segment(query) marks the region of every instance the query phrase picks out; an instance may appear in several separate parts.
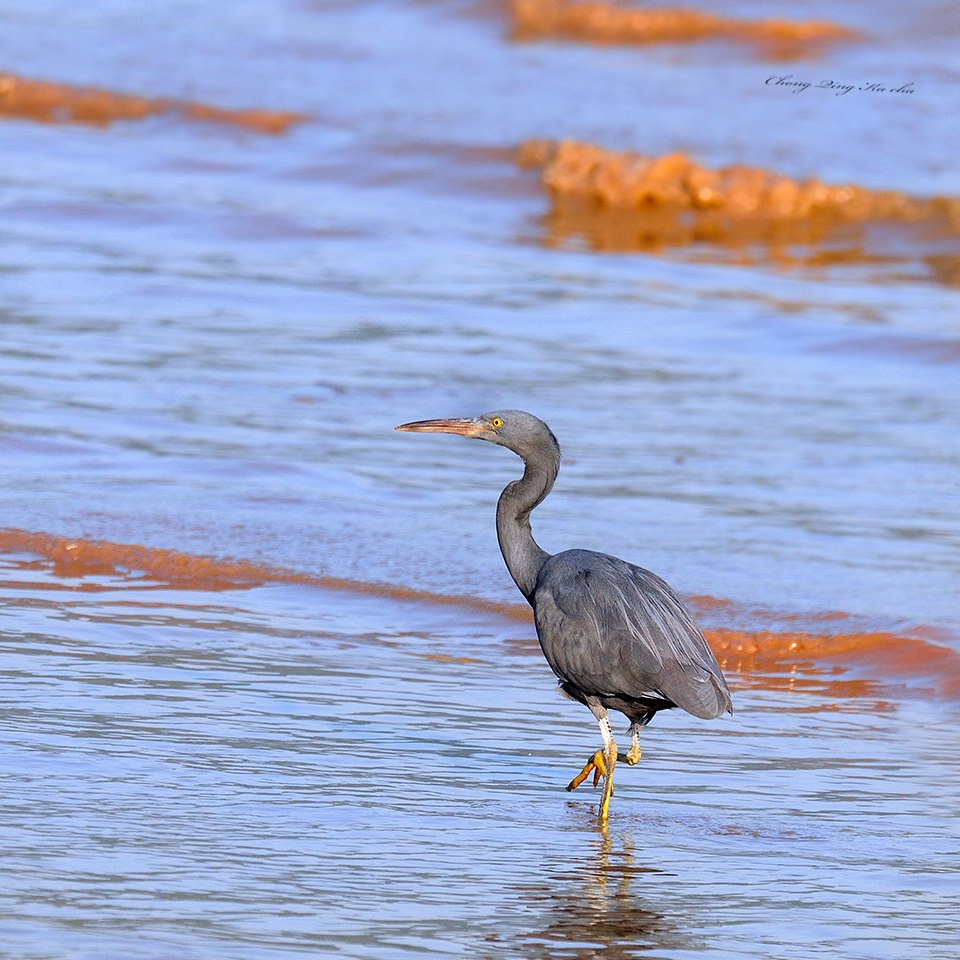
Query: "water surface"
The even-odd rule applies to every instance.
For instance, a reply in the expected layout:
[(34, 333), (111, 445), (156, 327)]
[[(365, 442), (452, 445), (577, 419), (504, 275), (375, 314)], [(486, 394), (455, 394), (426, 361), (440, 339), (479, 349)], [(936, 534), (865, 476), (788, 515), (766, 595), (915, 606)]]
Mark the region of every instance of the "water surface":
[(592, 722), (560, 697), (526, 630), (504, 616), (290, 585), (227, 590), (177, 589), (134, 575), (57, 576), (46, 563), (15, 555), (3, 562), (3, 696), (8, 705), (3, 753), (9, 787), (2, 830), (6, 859), (2, 925), (5, 956), (278, 957), (317, 952), (359, 957), (403, 955), (586, 956), (601, 946), (617, 955), (811, 956), (949, 955), (957, 837), (951, 799), (957, 800), (956, 741), (939, 705), (765, 690), (757, 677), (735, 720), (706, 725), (665, 714), (646, 732), (641, 766), (621, 769), (609, 832), (597, 828), (594, 793), (565, 794), (563, 786), (593, 745)]
[[(867, 38), (783, 68), (723, 45), (628, 49), (512, 41), (500, 7), (465, 3), (164, 4), (133, 12), (126, 4), (9, 3), (0, 67), (20, 76), (242, 110), (293, 112), (308, 118), (281, 136), (169, 114), (99, 127), (0, 121), (0, 368), (2, 683), (5, 714), (0, 954), (14, 958), (268, 958), (304, 955), (534, 957), (952, 957), (955, 953), (958, 604), (958, 304), (956, 274), (894, 237), (895, 260), (807, 265), (739, 262), (705, 248), (621, 255), (550, 242), (546, 196), (513, 156), (522, 139), (569, 137), (654, 155), (683, 149), (714, 168), (737, 162), (916, 195), (960, 195), (950, 12), (935, 5), (810, 6), (803, 16), (840, 20)], [(496, 549), (495, 496), (520, 466), (506, 451), (457, 439), (393, 434), (396, 422), (514, 406), (532, 410), (552, 424), (566, 455), (557, 488), (533, 520), (546, 549), (601, 548), (658, 571), (695, 603), (734, 687), (736, 717), (709, 725), (675, 713), (656, 718), (637, 769), (621, 767), (609, 832), (598, 831), (591, 790), (562, 791), (598, 740), (588, 712), (560, 698)], [(782, 93), (763, 84), (771, 71), (916, 85), (912, 99)], [(742, 2), (724, 14), (759, 16)]]

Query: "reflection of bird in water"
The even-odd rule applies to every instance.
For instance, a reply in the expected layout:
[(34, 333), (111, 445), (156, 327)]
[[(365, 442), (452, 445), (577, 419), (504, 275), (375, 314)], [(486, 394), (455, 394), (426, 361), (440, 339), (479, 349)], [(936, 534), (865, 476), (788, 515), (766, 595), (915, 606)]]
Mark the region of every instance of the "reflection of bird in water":
[[(599, 817), (606, 821), (613, 785), (613, 772), (618, 757), (633, 765), (640, 759), (639, 730), (660, 710), (677, 706), (700, 718), (713, 719), (732, 708), (730, 694), (715, 657), (692, 618), (669, 586), (655, 574), (611, 556), (586, 550), (570, 550), (552, 556), (541, 549), (532, 537), (529, 514), (549, 494), (560, 468), (560, 446), (547, 425), (527, 412), (508, 410), (474, 418), (418, 421), (396, 427), (402, 431), (448, 433), (486, 440), (506, 447), (524, 459), (524, 477), (507, 485), (498, 502), (496, 524), (501, 551), (511, 576), (533, 609), (540, 645), (565, 694), (589, 707), (599, 723), (603, 743), (568, 787), (572, 791), (593, 772), (595, 785), (605, 778)], [(609, 708), (621, 712), (630, 720), (631, 748), (625, 755), (618, 754), (607, 714)]]
[(605, 945), (604, 956), (621, 956), (615, 945), (634, 947), (667, 932), (668, 927), (662, 914), (639, 905), (631, 896), (631, 880), (638, 874), (642, 879), (663, 872), (659, 869), (633, 865), (633, 844), (625, 838), (622, 852), (613, 855), (611, 839), (607, 831), (603, 831), (600, 848), (590, 870), (585, 895), (574, 908), (568, 900), (564, 907), (538, 935), (544, 939), (568, 943), (590, 939)]
[[(486, 960), (494, 956), (524, 957), (528, 960), (587, 960), (598, 957), (615, 960), (641, 957), (653, 951), (685, 952), (704, 949), (694, 936), (679, 929), (677, 920), (650, 907), (652, 880), (664, 870), (634, 864), (631, 839), (624, 837), (622, 850), (614, 849), (609, 833), (604, 828), (595, 856), (579, 858), (574, 866), (565, 866), (560, 874), (546, 870), (545, 882), (522, 886), (515, 893), (526, 909), (524, 913), (543, 911), (535, 922), (535, 929), (510, 935), (500, 931), (489, 935), (486, 941), (496, 945), (496, 953), (484, 955)], [(632, 887), (637, 878), (638, 890)]]

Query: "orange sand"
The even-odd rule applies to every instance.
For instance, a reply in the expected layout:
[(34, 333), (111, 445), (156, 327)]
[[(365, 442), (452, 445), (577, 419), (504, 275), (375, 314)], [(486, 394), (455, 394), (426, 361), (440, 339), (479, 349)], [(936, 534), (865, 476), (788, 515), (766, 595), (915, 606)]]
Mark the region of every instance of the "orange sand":
[(92, 87), (74, 87), (69, 85), (25, 79), (9, 73), (0, 72), (0, 115), (49, 123), (71, 123), (105, 126), (118, 121), (137, 120), (160, 114), (176, 114), (191, 120), (229, 124), (272, 135), (284, 134), (291, 126), (306, 119), (303, 115), (262, 110), (240, 110), (217, 107), (199, 103), (161, 98), (157, 99), (119, 93)]
[(845, 229), (870, 223), (913, 224), (955, 239), (960, 235), (960, 199), (951, 197), (915, 198), (896, 191), (876, 191), (852, 184), (828, 185), (815, 178), (799, 181), (756, 167), (736, 165), (711, 171), (681, 152), (654, 157), (634, 153), (610, 151), (590, 144), (568, 141), (530, 140), (520, 146), (516, 160), (521, 167), (540, 169), (540, 182), (552, 201), (547, 223), (551, 243), (576, 235), (584, 236), (594, 248), (608, 250), (652, 250), (660, 247), (705, 242), (736, 246), (820, 243)]
[[(723, 627), (704, 631), (725, 672), (738, 684), (776, 690), (808, 691), (835, 698), (890, 696), (890, 691), (908, 686), (955, 700), (960, 694), (960, 655), (953, 649), (925, 638), (885, 632), (824, 633)], [(18, 565), (26, 571), (52, 564), (54, 575), (75, 580), (93, 576), (109, 576), (141, 589), (164, 587), (210, 590), (237, 589), (264, 583), (293, 583), (424, 603), (460, 606), (529, 623), (530, 609), (520, 604), (501, 603), (465, 596), (451, 596), (361, 581), (304, 574), (292, 570), (244, 561), (224, 560), (132, 544), (66, 538), (48, 534), (0, 529), (0, 553), (27, 553), (44, 559), (35, 561), (25, 560)], [(767, 612), (738, 608), (732, 602), (698, 595), (691, 604), (707, 618), (714, 609), (742, 620), (748, 617), (768, 618)], [(83, 591), (116, 590), (117, 583), (106, 585), (87, 581), (62, 587)], [(6, 579), (0, 585), (10, 589), (39, 589), (38, 583)], [(829, 613), (804, 619), (809, 622), (847, 619), (847, 614)], [(531, 633), (530, 643), (512, 644), (512, 651), (524, 653), (537, 649)], [(475, 661), (440, 653), (433, 658), (455, 664)], [(850, 676), (850, 669), (867, 676)]]
[(856, 31), (825, 21), (792, 21), (777, 19), (756, 21), (742, 20), (686, 9), (642, 9), (620, 6), (606, 0), (579, 3), (574, 0), (511, 0), (510, 6), (516, 37), (521, 40), (551, 37), (605, 44), (691, 43), (706, 40), (736, 40), (752, 44), (761, 52), (776, 59), (786, 59), (810, 53), (811, 49), (832, 41), (856, 39), (859, 35)]

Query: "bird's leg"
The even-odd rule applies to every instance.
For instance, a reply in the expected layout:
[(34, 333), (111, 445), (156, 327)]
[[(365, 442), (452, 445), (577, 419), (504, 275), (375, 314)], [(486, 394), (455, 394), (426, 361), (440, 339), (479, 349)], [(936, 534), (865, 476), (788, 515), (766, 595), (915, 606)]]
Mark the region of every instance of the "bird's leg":
[(632, 737), (632, 744), (630, 750), (625, 754), (618, 755), (618, 759), (625, 761), (629, 765), (635, 765), (641, 758), (641, 752), (639, 740), (640, 723), (632, 723), (630, 727), (629, 732)]
[(607, 819), (610, 799), (613, 793), (613, 775), (618, 756), (616, 744), (613, 737), (611, 726), (604, 710), (602, 715), (598, 719), (604, 744), (604, 758), (605, 762), (604, 783), (599, 812), (600, 821), (604, 824)]
[(605, 821), (608, 814), (609, 802), (613, 792), (613, 771), (618, 757), (617, 749), (605, 708), (598, 704), (589, 706), (598, 721), (603, 741), (603, 749), (597, 751), (592, 755), (578, 775), (567, 786), (568, 791), (576, 789), (592, 772), (594, 786), (598, 785), (600, 778), (603, 777), (604, 783), (599, 813), (601, 821)]
[[(586, 763), (579, 774), (573, 779), (567, 787), (567, 791), (572, 791), (581, 785), (592, 773), (594, 788), (598, 785), (601, 777), (606, 777), (606, 763), (603, 750), (598, 750)], [(632, 766), (638, 763), (641, 758), (641, 751), (639, 739), (641, 724), (632, 722), (628, 733), (632, 738), (632, 745), (627, 753), (617, 753), (617, 760), (625, 762)]]

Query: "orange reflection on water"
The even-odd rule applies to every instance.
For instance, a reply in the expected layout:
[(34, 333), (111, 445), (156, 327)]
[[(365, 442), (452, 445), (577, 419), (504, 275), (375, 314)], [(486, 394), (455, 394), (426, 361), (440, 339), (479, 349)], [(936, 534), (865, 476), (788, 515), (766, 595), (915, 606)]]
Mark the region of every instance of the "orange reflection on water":
[(550, 37), (604, 44), (648, 44), (689, 43), (710, 40), (730, 40), (750, 43), (759, 54), (776, 59), (786, 59), (809, 54), (831, 42), (856, 39), (859, 35), (856, 31), (827, 21), (795, 21), (780, 19), (744, 20), (682, 8), (637, 8), (620, 6), (606, 0), (511, 0), (510, 7), (516, 38), (522, 40)]
[[(823, 633), (718, 628), (704, 631), (724, 671), (746, 678), (752, 685), (759, 677), (761, 686), (768, 689), (807, 689), (839, 698), (873, 696), (890, 684), (914, 687), (921, 685), (940, 696), (953, 698), (960, 695), (960, 654), (951, 648), (917, 637), (887, 632)], [(851, 669), (860, 676), (849, 676)]]
[[(462, 607), (519, 620), (531, 621), (529, 608), (516, 604), (504, 603), (468, 596), (438, 594), (400, 586), (304, 573), (287, 568), (243, 560), (228, 560), (136, 544), (125, 544), (82, 538), (68, 538), (45, 533), (8, 529), (0, 531), (0, 552), (36, 554), (53, 563), (53, 573), (58, 577), (80, 578), (90, 576), (108, 576), (138, 582), (144, 578), (179, 589), (221, 590), (255, 586), (265, 583), (289, 583), (370, 595), (392, 599)], [(97, 584), (89, 584), (69, 589), (102, 589)]]
[(305, 117), (295, 113), (251, 109), (243, 110), (218, 107), (201, 103), (164, 98), (152, 98), (115, 92), (95, 87), (78, 87), (65, 84), (26, 79), (11, 73), (0, 72), (0, 115), (49, 123), (70, 123), (104, 126), (120, 121), (138, 120), (161, 114), (178, 115), (191, 120), (226, 124), (242, 127), (262, 133), (276, 135), (284, 133), (293, 125), (305, 121)]
[[(268, 579), (263, 569), (244, 561), (221, 560), (133, 544), (122, 544), (64, 537), (18, 530), (0, 530), (0, 551), (7, 553), (27, 553), (37, 555), (52, 563), (53, 573), (59, 577), (72, 579), (95, 576), (106, 576), (124, 579), (148, 579), (181, 589), (217, 590), (261, 583)], [(26, 563), (24, 567), (29, 568), (37, 565)]]

